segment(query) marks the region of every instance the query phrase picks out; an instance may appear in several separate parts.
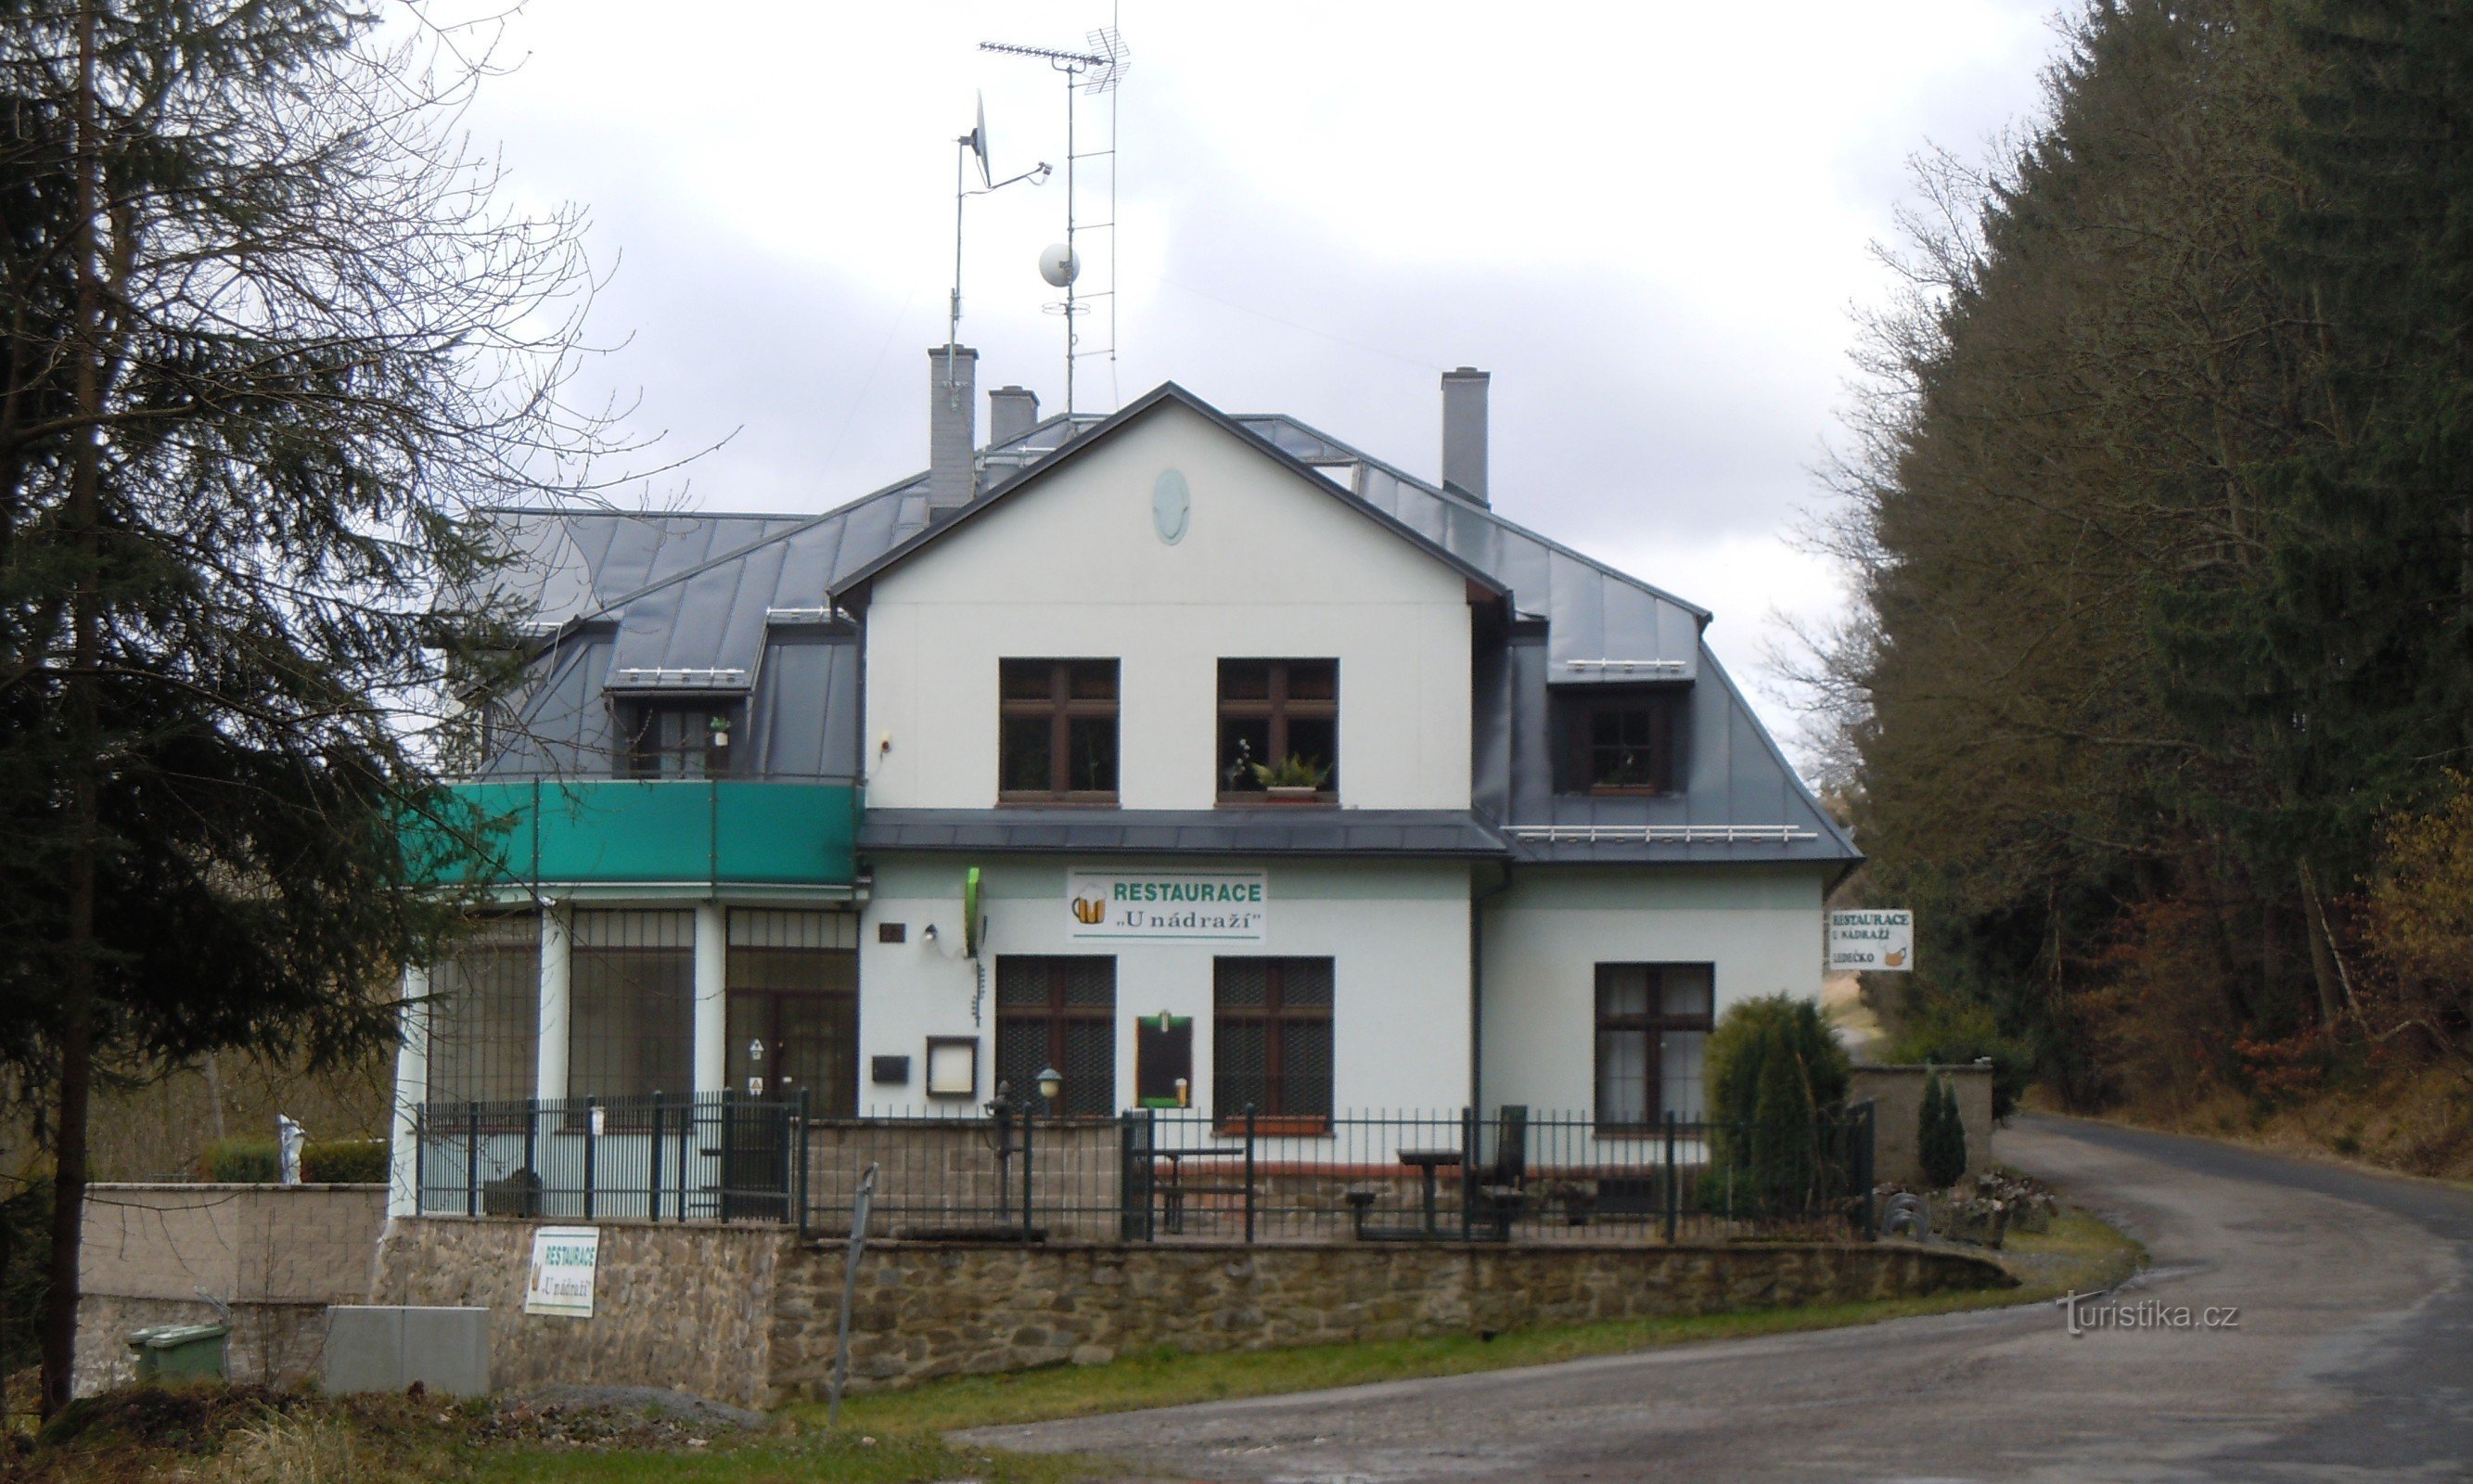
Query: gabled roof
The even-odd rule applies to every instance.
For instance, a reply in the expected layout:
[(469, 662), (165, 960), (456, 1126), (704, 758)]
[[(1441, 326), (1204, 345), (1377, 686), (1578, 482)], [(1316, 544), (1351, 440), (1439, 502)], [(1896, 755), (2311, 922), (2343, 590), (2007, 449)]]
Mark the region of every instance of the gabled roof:
[(1489, 573), (1417, 529), (1357, 498), (1309, 464), (1172, 382), (1166, 382), (1063, 444), (1061, 448), (992, 489), (852, 572), (834, 589), (833, 600), (863, 603), (871, 582), (965, 525), (1074, 466), (1164, 406), (1185, 407), (1299, 478), (1311, 488), (1453, 570), (1471, 585), (1472, 592), (1507, 602), (1511, 590)]

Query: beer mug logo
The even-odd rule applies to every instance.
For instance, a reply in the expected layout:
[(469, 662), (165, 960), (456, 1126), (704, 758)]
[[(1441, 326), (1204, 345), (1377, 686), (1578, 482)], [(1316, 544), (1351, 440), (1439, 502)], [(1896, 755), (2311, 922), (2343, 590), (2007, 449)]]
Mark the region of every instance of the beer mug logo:
[(1075, 897), (1071, 902), (1071, 909), (1076, 921), (1086, 925), (1094, 925), (1103, 922), (1106, 908), (1103, 900)]

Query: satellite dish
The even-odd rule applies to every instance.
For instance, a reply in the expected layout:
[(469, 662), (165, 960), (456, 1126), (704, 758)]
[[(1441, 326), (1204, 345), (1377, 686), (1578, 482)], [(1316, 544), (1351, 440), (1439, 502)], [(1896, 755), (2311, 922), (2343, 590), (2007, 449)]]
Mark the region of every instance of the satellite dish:
[(1039, 272), (1045, 282), (1054, 287), (1067, 288), (1077, 279), (1080, 266), (1078, 255), (1071, 248), (1064, 244), (1052, 244), (1042, 251), (1038, 259)]
[(983, 189), (992, 186), (989, 139), (985, 116), (983, 92), (977, 95), (974, 127), (969, 140), (982, 181)]

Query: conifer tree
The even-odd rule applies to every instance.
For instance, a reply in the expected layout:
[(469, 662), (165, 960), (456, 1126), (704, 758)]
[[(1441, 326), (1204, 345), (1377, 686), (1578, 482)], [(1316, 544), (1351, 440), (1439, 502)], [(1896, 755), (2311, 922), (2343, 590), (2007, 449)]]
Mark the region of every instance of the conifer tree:
[(469, 837), (437, 780), (456, 727), (483, 717), (517, 615), (490, 594), (492, 557), (474, 509), (566, 481), (604, 431), (560, 407), (585, 277), (571, 214), (531, 220), (492, 205), (492, 170), (460, 153), (453, 110), (475, 73), (454, 61), (474, 37), (440, 37), (415, 9), (398, 45), (381, 39), (372, 11), (328, 0), (0, 0), (0, 1058), (36, 1109), (56, 1156), (41, 1399), (47, 1412), (66, 1402), (74, 1341), (88, 1098), (99, 1077), (137, 1076), (225, 1047), (319, 1063), (355, 1054), (393, 1035), (393, 971), (455, 918), (396, 826), (424, 814)]
[(1966, 1134), (1953, 1089), (1937, 1069), (1928, 1073), (1920, 1109), (1917, 1156), (1927, 1184), (1935, 1188), (1951, 1187), (1963, 1178), (1968, 1162)]

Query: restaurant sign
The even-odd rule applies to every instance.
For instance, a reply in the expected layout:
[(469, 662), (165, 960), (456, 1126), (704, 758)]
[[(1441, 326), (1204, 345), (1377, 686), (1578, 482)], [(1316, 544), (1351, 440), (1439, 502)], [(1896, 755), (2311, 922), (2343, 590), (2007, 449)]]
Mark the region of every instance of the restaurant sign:
[(599, 1232), (593, 1227), (543, 1227), (536, 1230), (523, 1307), (525, 1313), (588, 1319), (593, 1316)]
[(1261, 941), (1265, 936), (1267, 902), (1266, 873), (1179, 871), (1132, 872), (1071, 872), (1068, 874), (1066, 900), (1069, 937), (1078, 940), (1181, 942)]
[(1829, 913), (1828, 926), (1828, 969), (1834, 970), (1910, 972), (1912, 965), (1912, 912), (1906, 910), (1868, 909)]

